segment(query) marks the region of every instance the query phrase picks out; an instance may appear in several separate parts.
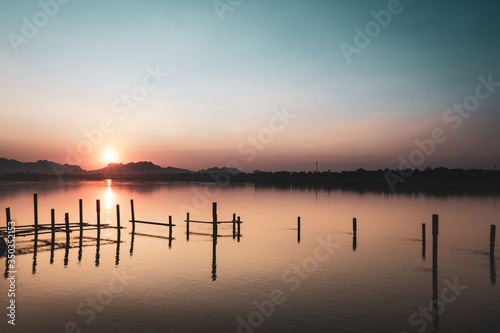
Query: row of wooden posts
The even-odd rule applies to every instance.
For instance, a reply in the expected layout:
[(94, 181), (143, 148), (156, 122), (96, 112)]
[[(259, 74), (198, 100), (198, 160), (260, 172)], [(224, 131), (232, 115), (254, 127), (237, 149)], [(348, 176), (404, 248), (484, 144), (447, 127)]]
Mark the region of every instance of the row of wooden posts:
[[(34, 235), (36, 241), (39, 234), (51, 233), (54, 237), (55, 232), (65, 232), (67, 243), (69, 243), (69, 235), (72, 231), (71, 228), (75, 227), (79, 227), (80, 231), (87, 230), (97, 230), (99, 235), (101, 229), (108, 228), (116, 228), (118, 237), (120, 237), (121, 226), (120, 211), (120, 206), (116, 204), (117, 226), (101, 225), (100, 212), (100, 200), (96, 200), (97, 224), (84, 223), (83, 218), (83, 201), (79, 198), (79, 223), (70, 223), (69, 218), (69, 214), (65, 213), (65, 223), (55, 223), (55, 210), (51, 208), (51, 224), (39, 224), (38, 215), (38, 205), (37, 194), (33, 194), (34, 210), (34, 225), (16, 226), (16, 236), (25, 236)], [(204, 223), (213, 225), (213, 235), (218, 236), (218, 224), (232, 223), (233, 238), (240, 240), (241, 234), (241, 219), (234, 214), (232, 221), (217, 221), (217, 203), (214, 202), (212, 208), (212, 221), (199, 221), (190, 219), (190, 213), (187, 211), (186, 220), (186, 237), (189, 241), (190, 229), (190, 223)], [(172, 216), (169, 216), (169, 223), (135, 220), (134, 200), (131, 200), (131, 215), (132, 233), (135, 233), (136, 223), (165, 226), (168, 226), (169, 230), (168, 238), (172, 240), (173, 236), (172, 228), (177, 225), (172, 223)], [(490, 253), (494, 254), (495, 242), (496, 226), (491, 224), (490, 231)], [(353, 217), (353, 248), (355, 251), (357, 244), (357, 219)], [(300, 244), (301, 236), (301, 219), (299, 215), (297, 219), (297, 240)], [(432, 233), (437, 232), (436, 226), (438, 222), (438, 215), (433, 215), (433, 226)], [(425, 245), (426, 239), (426, 224), (422, 223), (422, 240)], [(7, 221), (11, 221), (11, 217), (10, 208), (6, 208), (6, 213)], [(1, 232), (7, 228), (0, 228)], [(425, 253), (425, 246), (423, 249)]]
[[(217, 216), (217, 203), (213, 201), (212, 208), (212, 221), (199, 221), (190, 219), (190, 214), (191, 213), (187, 212), (185, 223), (186, 221), (186, 238), (189, 242), (190, 228), (190, 223), (212, 224), (213, 232), (213, 237), (216, 238), (218, 237), (218, 225), (232, 223), (232, 236), (234, 240), (236, 237), (239, 243), (241, 236), (241, 225), (243, 222), (240, 217), (233, 213), (233, 217), (232, 221), (218, 221)], [(177, 226), (172, 223), (172, 216), (169, 216), (169, 223), (156, 222), (152, 221), (144, 221), (135, 219), (135, 214), (134, 203), (131, 199), (131, 213), (132, 233), (136, 232), (135, 231), (135, 223), (145, 224), (165, 226), (169, 226), (169, 238), (172, 238), (172, 227)]]
[[(22, 230), (16, 231), (16, 236), (24, 236), (35, 235), (35, 239), (41, 234), (60, 232), (65, 232), (67, 235), (67, 240), (69, 243), (69, 234), (72, 232), (71, 227), (79, 226), (80, 231), (97, 229), (98, 233), (104, 228), (116, 228), (119, 236), (121, 228), (120, 207), (117, 203), (116, 207), (117, 223), (116, 227), (108, 225), (101, 225), (100, 212), (100, 200), (96, 200), (97, 224), (93, 225), (83, 221), (83, 201), (79, 198), (79, 223), (69, 223), (69, 214), (65, 213), (65, 223), (55, 223), (55, 210), (51, 208), (51, 224), (39, 224), (38, 217), (38, 200), (36, 192), (33, 196), (34, 210), (34, 225), (19, 225), (15, 227)], [(218, 224), (232, 223), (233, 229), (233, 238), (237, 237), (239, 242), (241, 235), (241, 219), (234, 214), (232, 221), (217, 221), (217, 204), (215, 201), (212, 206), (212, 221), (199, 221), (190, 219), (190, 213), (187, 211), (186, 220), (186, 234), (187, 240), (189, 240), (190, 228), (190, 223), (201, 223), (213, 225), (213, 235), (218, 235)], [(169, 226), (169, 232), (168, 239), (173, 237), (172, 227), (177, 226), (172, 223), (172, 216), (169, 216), (169, 223), (135, 220), (134, 200), (131, 200), (131, 215), (132, 233), (135, 233), (136, 223), (165, 226)], [(496, 225), (491, 225), (490, 230), (490, 253), (494, 254)], [(357, 219), (353, 217), (353, 233), (354, 239), (352, 248), (356, 249), (357, 229)], [(436, 234), (439, 216), (434, 213), (432, 223), (432, 235)], [(297, 241), (300, 242), (301, 236), (301, 219), (299, 215), (297, 222)], [(422, 222), (422, 241), (426, 243), (426, 224)], [(10, 208), (6, 208), (6, 215), (7, 221), (11, 221), (11, 217)], [(1, 232), (7, 228), (0, 228)]]
[[(20, 237), (29, 236), (34, 236), (34, 241), (38, 242), (38, 235), (51, 233), (53, 242), (57, 231), (66, 233), (66, 243), (69, 244), (70, 240), (70, 233), (74, 232), (73, 228), (79, 228), (81, 237), (84, 230), (97, 230), (99, 238), (101, 229), (117, 229), (117, 237), (120, 238), (121, 229), (124, 229), (121, 225), (120, 210), (120, 206), (116, 204), (116, 216), (117, 222), (115, 227), (107, 224), (101, 224), (101, 209), (100, 200), (96, 200), (97, 224), (85, 223), (83, 217), (83, 200), (79, 198), (79, 222), (73, 223), (70, 222), (69, 213), (65, 213), (65, 223), (55, 223), (55, 209), (51, 209), (51, 224), (40, 224), (38, 216), (38, 197), (36, 193), (33, 195), (34, 213), (34, 225), (15, 225), (15, 235)], [(203, 221), (191, 220), (188, 211), (186, 219), (186, 234), (187, 240), (189, 240), (190, 230), (190, 223), (204, 223), (213, 225), (213, 237), (218, 238), (218, 224), (232, 223), (232, 237), (240, 242), (241, 234), (241, 226), (242, 222), (240, 216), (233, 215), (232, 221), (218, 221), (217, 216), (217, 204), (215, 201), (212, 206), (212, 221)], [(131, 203), (131, 220), (128, 221), (132, 224), (132, 233), (135, 233), (136, 223), (165, 226), (169, 228), (168, 239), (173, 240), (173, 232), (172, 228), (176, 226), (172, 221), (172, 216), (169, 216), (168, 223), (149, 221), (136, 220), (135, 215), (134, 202), (132, 198)], [(7, 227), (0, 227), (0, 238), (2, 241), (7, 233)], [(6, 216), (7, 222), (11, 222), (11, 212), (9, 206), (6, 209)]]

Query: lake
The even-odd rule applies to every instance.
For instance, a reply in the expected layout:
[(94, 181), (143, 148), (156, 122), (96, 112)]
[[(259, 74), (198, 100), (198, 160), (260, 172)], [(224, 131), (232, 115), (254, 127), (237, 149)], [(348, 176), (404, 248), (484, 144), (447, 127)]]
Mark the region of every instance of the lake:
[[(85, 231), (81, 240), (78, 232), (71, 233), (70, 247), (65, 249), (66, 233), (56, 233), (55, 248), (51, 255), (50, 234), (39, 234), (37, 252), (33, 252), (33, 237), (16, 237), (15, 331), (4, 314), (0, 326), (2, 332), (376, 332), (500, 332), (500, 290), (496, 282), (498, 259), (489, 255), (490, 225), (498, 222), (500, 206), (495, 195), (455, 195), (391, 194), (328, 189), (263, 187), (252, 184), (235, 184), (225, 187), (202, 183), (103, 181), (32, 182), (0, 182), (0, 209), (9, 207), (16, 226), (33, 224), (33, 193), (37, 193), (39, 224), (50, 224), (51, 209), (55, 209), (56, 223), (64, 223), (67, 212), (71, 223), (79, 222), (79, 198), (83, 203), (84, 222), (96, 224), (96, 199), (100, 200), (102, 224), (116, 226), (116, 204), (120, 205), (121, 229), (119, 244), (116, 229), (101, 229), (98, 242), (95, 230)], [(232, 222), (218, 225), (218, 236), (214, 240), (212, 224), (190, 223), (189, 241), (186, 234), (186, 213), (190, 212), (190, 220), (212, 222), (212, 202), (217, 202), (217, 221), (232, 221), (234, 213), (241, 218), (241, 236), (233, 238)], [(438, 271), (433, 277), (432, 214), (439, 214)], [(167, 223), (172, 216), (174, 238), (169, 240), (169, 227), (136, 223), (132, 236), (130, 199), (134, 199), (135, 220)], [(5, 313), (10, 300), (8, 293), (11, 284), (7, 274), (0, 281), (0, 300)], [(426, 243), (422, 242), (422, 223), (426, 223)], [(300, 242), (298, 235), (297, 222), (299, 215), (301, 223)], [(356, 239), (353, 234), (353, 217), (357, 222)], [(439, 306), (433, 316), (433, 297)], [(0, 259), (1, 267), (6, 267), (5, 256)]]

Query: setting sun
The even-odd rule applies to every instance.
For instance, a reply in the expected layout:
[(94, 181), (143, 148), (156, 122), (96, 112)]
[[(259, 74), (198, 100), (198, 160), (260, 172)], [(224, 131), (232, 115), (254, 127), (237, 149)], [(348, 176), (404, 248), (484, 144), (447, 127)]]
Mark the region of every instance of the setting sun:
[(116, 162), (116, 156), (117, 156), (115, 152), (110, 150), (106, 151), (105, 151), (103, 155), (103, 160), (108, 163), (111, 163)]

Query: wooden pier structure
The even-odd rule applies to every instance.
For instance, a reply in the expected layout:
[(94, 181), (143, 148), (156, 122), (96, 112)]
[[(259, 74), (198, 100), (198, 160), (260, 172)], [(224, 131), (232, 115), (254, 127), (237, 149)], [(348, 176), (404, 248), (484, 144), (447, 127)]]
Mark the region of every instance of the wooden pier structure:
[[(91, 245), (84, 244), (84, 240), (95, 240), (96, 252), (95, 262), (98, 267), (100, 261), (101, 229), (116, 229), (116, 240), (103, 239), (105, 245), (110, 244), (117, 244), (115, 265), (119, 265), (119, 258), (121, 239), (121, 230), (125, 228), (121, 225), (120, 206), (116, 204), (116, 226), (101, 223), (101, 205), (100, 200), (96, 200), (96, 223), (84, 222), (83, 209), (83, 200), (79, 199), (79, 206), (78, 222), (71, 222), (69, 213), (64, 213), (64, 222), (56, 224), (56, 213), (54, 208), (50, 210), (50, 223), (40, 223), (39, 218), (38, 193), (33, 193), (33, 224), (21, 225), (13, 222), (10, 207), (5, 208), (7, 226), (0, 228), (0, 257), (9, 251), (8, 246), (8, 239), (14, 237), (33, 237), (33, 246), (28, 251), (19, 248), (15, 250), (16, 256), (33, 252), (33, 275), (36, 271), (38, 246), (50, 246), (50, 264), (54, 263), (54, 249), (65, 249), (64, 265), (68, 266), (68, 259), (69, 249), (73, 247), (79, 247), (78, 262), (82, 260), (82, 247)], [(186, 241), (189, 242), (190, 235), (203, 236), (211, 236), (213, 241), (212, 280), (216, 280), (216, 251), (217, 239), (221, 237), (231, 237), (239, 242), (241, 238), (241, 225), (244, 221), (233, 212), (231, 220), (218, 220), (217, 203), (212, 202), (212, 219), (208, 221), (191, 219), (190, 213), (186, 212)], [(170, 214), (167, 222), (136, 220), (134, 202), (132, 198), (130, 201), (132, 230), (131, 234), (130, 255), (133, 255), (135, 236), (149, 236), (168, 239), (170, 249), (172, 245), (174, 224)], [(438, 252), (439, 216), (435, 213), (432, 217), (432, 249), (433, 299), (437, 298)], [(496, 283), (496, 273), (494, 256), (496, 236), (496, 225), (491, 225), (489, 236), (490, 277), (492, 285)], [(161, 236), (136, 233), (136, 224), (154, 225), (168, 227), (168, 236)], [(193, 232), (191, 223), (212, 225), (212, 233)], [(421, 224), (422, 257), (425, 261), (426, 253), (426, 223)], [(352, 219), (353, 251), (357, 250), (357, 237), (358, 227), (357, 218)], [(220, 235), (219, 226), (224, 224), (232, 224), (232, 235)], [(297, 243), (301, 243), (301, 217), (297, 216)], [(70, 236), (77, 232), (79, 241), (77, 246), (72, 246)], [(56, 243), (56, 234), (65, 234), (65, 242)], [(84, 232), (96, 230), (96, 237), (84, 237)], [(39, 239), (39, 235), (51, 234), (50, 241), (45, 238)], [(437, 328), (439, 325), (439, 318), (437, 315), (433, 321)], [(433, 312), (437, 313), (439, 309), (435, 308)]]

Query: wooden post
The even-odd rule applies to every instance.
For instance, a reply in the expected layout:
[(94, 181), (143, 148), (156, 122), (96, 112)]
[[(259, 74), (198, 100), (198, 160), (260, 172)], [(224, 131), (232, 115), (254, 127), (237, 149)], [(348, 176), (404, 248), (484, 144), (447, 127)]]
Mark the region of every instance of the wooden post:
[(490, 230), (490, 255), (494, 255), (495, 240), (496, 236), (496, 225), (491, 225)]
[(65, 217), (66, 235), (66, 247), (69, 247), (70, 239), (70, 234), (69, 221), (69, 213), (65, 213)]
[(422, 256), (425, 260), (426, 252), (426, 224), (424, 223), (422, 223)]
[(51, 243), (54, 243), (55, 241), (55, 209), (51, 209)]
[(34, 210), (34, 221), (35, 233), (37, 233), (38, 229), (38, 206), (37, 193), (35, 193), (33, 194)]
[(100, 226), (100, 211), (101, 213), (100, 205), (100, 201), (98, 198), (96, 201), (96, 207), (97, 219), (97, 223), (99, 229)]
[(117, 245), (115, 259), (115, 265), (118, 266), (119, 264), (120, 249), (121, 239), (121, 229), (120, 212), (120, 208), (119, 204), (116, 205), (117, 223)]
[[(7, 243), (2, 236), (1, 238), (0, 236), (0, 255), (3, 255), (4, 252), (7, 251), (8, 245), (7, 247)], [(6, 225), (7, 227), (6, 232), (8, 231), (9, 223), (11, 219), (10, 216), (10, 209), (8, 206), (6, 209)], [(6, 261), (6, 273), (8, 270), (9, 262), (6, 258), (5, 263)], [(4, 276), (7, 278), (7, 275)]]
[(35, 193), (33, 194), (34, 206), (34, 221), (35, 235), (34, 242), (35, 246), (37, 246), (38, 240), (38, 206), (37, 193)]
[(134, 203), (132, 198), (131, 201), (131, 212), (132, 228), (132, 233), (135, 233), (135, 220), (134, 207)]
[(218, 231), (217, 218), (217, 203), (215, 202), (213, 202), (213, 236), (216, 240), (217, 238)]
[(432, 225), (433, 245), (433, 272), (435, 271), (437, 275), (438, 257), (438, 240), (439, 220), (439, 216), (435, 214), (432, 217)]
[(80, 229), (80, 233), (82, 233), (83, 229), (83, 203), (82, 199), (79, 199), (79, 217)]
[(186, 235), (188, 242), (189, 240), (189, 212), (187, 212), (186, 223)]
[(97, 233), (99, 239), (100, 237), (100, 210), (100, 200), (98, 199), (96, 200), (96, 204), (97, 222)]
[(54, 258), (55, 240), (55, 209), (51, 209), (51, 234), (50, 253), (50, 264), (53, 264)]
[(172, 216), (169, 216), (169, 238), (172, 238)]
[(241, 227), (240, 216), (238, 216), (237, 221), (238, 226), (237, 233), (237, 240), (239, 243), (240, 239), (241, 233), (240, 235)]
[(233, 221), (232, 219), (233, 225), (232, 224), (233, 229), (233, 239), (235, 239), (236, 233), (236, 215), (237, 214), (233, 213)]
[(117, 223), (117, 242), (120, 242), (121, 232), (121, 228), (120, 213), (120, 209), (119, 204), (116, 205)]
[(355, 238), (357, 235), (357, 219), (355, 218), (353, 218), (353, 232)]
[(433, 325), (435, 328), (439, 328), (439, 316), (438, 293), (438, 245), (439, 223), (439, 217), (436, 213), (432, 217), (432, 224), (433, 246), (433, 305)]
[(297, 228), (298, 232), (297, 235), (297, 242), (300, 243), (300, 238), (301, 228), (301, 224), (300, 215), (298, 218), (297, 224)]

